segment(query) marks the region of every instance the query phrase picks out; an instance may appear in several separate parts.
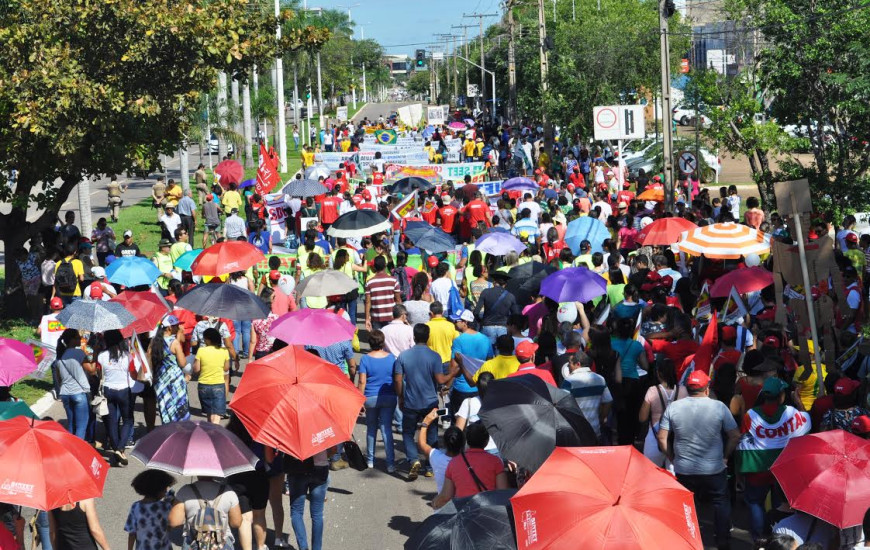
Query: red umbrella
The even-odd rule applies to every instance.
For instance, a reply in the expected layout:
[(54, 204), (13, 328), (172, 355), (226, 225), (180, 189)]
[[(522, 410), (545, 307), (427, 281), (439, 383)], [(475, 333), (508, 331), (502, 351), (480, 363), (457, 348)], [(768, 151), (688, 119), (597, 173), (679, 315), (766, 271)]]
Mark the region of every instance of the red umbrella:
[(203, 251), (191, 265), (191, 270), (194, 275), (207, 276), (217, 276), (245, 270), (264, 260), (265, 256), (258, 248), (249, 243), (240, 241), (226, 241), (211, 246)]
[(302, 460), (339, 443), (349, 440), (358, 415), (365, 398), (342, 371), (332, 364), (306, 351), (300, 346), (289, 346), (247, 365), (230, 406), (246, 427), (254, 440), (290, 454)]
[(219, 178), (219, 182), (224, 188), (228, 187), (230, 183), (234, 183), (239, 184), (242, 180), (244, 176), (244, 170), (241, 164), (234, 160), (224, 160), (215, 167), (214, 172)]
[(109, 466), (105, 460), (86, 442), (70, 434), (59, 423), (52, 421), (40, 421), (21, 416), (0, 422), (0, 470), (3, 480), (0, 484), (0, 502), (46, 510), (77, 502), (84, 499), (101, 497)]
[(661, 218), (656, 220), (641, 230), (638, 235), (638, 242), (646, 246), (668, 246), (681, 240), (681, 234), (685, 231), (689, 231), (698, 227), (697, 225), (683, 218), (675, 217), (670, 217), (666, 218)]
[(544, 464), (511, 500), (519, 550), (535, 548), (581, 548), (591, 550), (610, 550), (651, 547), (674, 549), (699, 549), (703, 547), (692, 494), (665, 471), (656, 467), (632, 446), (614, 447), (557, 447)]
[(790, 439), (788, 443), (771, 468), (792, 507), (843, 529), (861, 524), (865, 514), (870, 505), (870, 442), (843, 430), (834, 430)]
[(760, 290), (774, 283), (773, 274), (762, 267), (757, 266), (734, 270), (719, 277), (710, 288), (710, 296), (715, 298), (728, 296), (734, 287), (740, 295), (741, 294)]
[(146, 333), (154, 329), (161, 320), (171, 310), (160, 298), (151, 291), (135, 291), (125, 290), (111, 300), (120, 303), (136, 317), (136, 321), (121, 330), (123, 337), (131, 337), (134, 331), (138, 334)]

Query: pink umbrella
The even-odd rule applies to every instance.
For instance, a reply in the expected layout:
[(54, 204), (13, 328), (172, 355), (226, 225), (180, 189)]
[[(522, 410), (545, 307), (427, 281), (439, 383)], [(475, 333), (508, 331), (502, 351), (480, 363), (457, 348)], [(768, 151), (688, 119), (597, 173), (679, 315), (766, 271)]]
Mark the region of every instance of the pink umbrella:
[(355, 331), (354, 325), (335, 313), (326, 310), (309, 308), (290, 312), (280, 317), (273, 322), (269, 335), (290, 344), (324, 347), (343, 341), (352, 339)]
[(715, 298), (726, 297), (730, 294), (732, 287), (736, 289), (739, 294), (743, 294), (760, 290), (770, 285), (774, 282), (772, 273), (760, 266), (756, 266), (732, 271), (718, 278), (710, 289), (710, 296)]
[(234, 434), (222, 426), (206, 422), (192, 421), (182, 421), (162, 425), (139, 440), (131, 454), (147, 467), (187, 476), (210, 476), (223, 478), (236, 473), (254, 470), (258, 459), (248, 447)]
[(463, 130), (467, 129), (465, 124), (461, 122), (456, 121), (449, 124), (448, 123), (448, 128), (452, 129), (453, 130)]
[(34, 356), (34, 351), (29, 345), (13, 339), (5, 338), (0, 338), (0, 386), (10, 386), (24, 377), (36, 370), (37, 366)]
[(225, 189), (232, 183), (239, 184), (244, 176), (244, 170), (241, 164), (234, 160), (225, 160), (218, 164), (214, 169), (214, 173), (219, 176), (219, 182)]

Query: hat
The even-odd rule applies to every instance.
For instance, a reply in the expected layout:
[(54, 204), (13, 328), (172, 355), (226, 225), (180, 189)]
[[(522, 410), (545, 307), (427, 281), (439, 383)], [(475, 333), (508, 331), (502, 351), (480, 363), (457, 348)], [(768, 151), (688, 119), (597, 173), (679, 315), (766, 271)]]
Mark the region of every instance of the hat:
[(624, 201), (620, 201), (618, 204), (618, 209), (623, 209), (627, 208), (628, 204)]
[(158, 244), (159, 248), (171, 246), (172, 244), (170, 240), (168, 239), (161, 239)]
[(275, 282), (281, 277), (281, 273), (277, 270), (271, 270), (269, 274), (269, 277), (270, 281)]
[(642, 229), (653, 223), (653, 219), (647, 216), (646, 216), (641, 219), (640, 223), (641, 229)]
[(853, 243), (857, 243), (859, 239), (857, 233), (853, 233), (849, 232), (845, 237), (845, 241), (848, 242)]
[(371, 200), (372, 196), (370, 192), (367, 189), (362, 191), (362, 197), (366, 200)]
[(661, 182), (662, 180), (660, 176), (656, 175), (657, 176), (654, 176), (652, 181), (655, 182)]
[(103, 291), (102, 286), (98, 283), (89, 285), (89, 297), (92, 299), (102, 299), (103, 295)]
[(239, 212), (238, 208), (232, 208), (231, 210), (231, 214), (237, 214)]
[(164, 318), (161, 324), (165, 327), (168, 326), (176, 326), (182, 323), (175, 315), (169, 314), (164, 317)]
[(524, 358), (528, 359), (533, 357), (535, 353), (539, 346), (531, 341), (527, 340), (520, 343), (516, 348), (515, 353), (518, 358)]
[(732, 343), (736, 341), (736, 327), (729, 325), (727, 325), (722, 328), (722, 340)]
[(591, 244), (589, 240), (585, 239), (580, 242), (579, 247), (580, 250), (583, 250), (591, 248)]
[(123, 236), (125, 238), (134, 236), (132, 230), (128, 230), (130, 229), (124, 231)]
[(429, 256), (427, 260), (427, 263), (430, 268), (433, 268), (438, 266), (440, 262), (438, 258), (435, 256)]
[(870, 433), (870, 418), (866, 415), (856, 417), (852, 422), (851, 427), (851, 432), (854, 434), (865, 434)]
[(63, 309), (64, 305), (62, 299), (56, 296), (50, 300), (50, 308), (53, 310), (58, 310)]
[(770, 335), (765, 337), (763, 341), (763, 345), (765, 345), (777, 348), (781, 347), (781, 343), (779, 338), (775, 335)]
[(778, 395), (782, 393), (789, 387), (786, 382), (776, 377), (770, 377), (765, 380), (762, 386), (762, 392), (771, 395)]
[(700, 370), (694, 370), (689, 376), (686, 383), (687, 388), (696, 389), (706, 388), (710, 384), (710, 379), (707, 374)]
[(213, 200), (213, 196), (211, 194), (207, 194), (205, 199), (208, 203), (209, 202)]
[(463, 309), (458, 312), (458, 314), (454, 314), (450, 316), (450, 320), (455, 322), (459, 321), (472, 322), (475, 320), (474, 315), (471, 311), (466, 309)]
[(166, 210), (171, 209), (175, 209), (175, 206), (172, 204), (167, 204), (165, 207)]
[(79, 245), (79, 249), (85, 249), (85, 250), (93, 248), (92, 247), (92, 243), (88, 241), (84, 241), (86, 242), (81, 242)]
[(840, 395), (850, 395), (854, 393), (858, 388), (860, 386), (860, 382), (846, 377), (841, 377), (836, 383), (834, 389), (834, 393)]

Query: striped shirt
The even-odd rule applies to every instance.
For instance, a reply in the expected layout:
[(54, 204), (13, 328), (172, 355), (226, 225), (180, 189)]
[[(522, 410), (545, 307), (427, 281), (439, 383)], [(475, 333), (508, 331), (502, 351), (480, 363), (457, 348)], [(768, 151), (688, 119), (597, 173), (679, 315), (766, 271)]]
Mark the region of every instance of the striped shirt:
[(601, 375), (593, 372), (588, 368), (581, 367), (567, 375), (562, 384), (562, 389), (569, 391), (575, 399), (584, 416), (598, 436), (600, 434), (599, 411), (600, 405), (612, 402), (612, 397), (605, 380)]
[(393, 318), (392, 310), (395, 305), (395, 294), (400, 291), (398, 283), (395, 278), (385, 273), (378, 273), (371, 277), (365, 284), (365, 293), (371, 304), (371, 320), (376, 322), (387, 323), (391, 322)]

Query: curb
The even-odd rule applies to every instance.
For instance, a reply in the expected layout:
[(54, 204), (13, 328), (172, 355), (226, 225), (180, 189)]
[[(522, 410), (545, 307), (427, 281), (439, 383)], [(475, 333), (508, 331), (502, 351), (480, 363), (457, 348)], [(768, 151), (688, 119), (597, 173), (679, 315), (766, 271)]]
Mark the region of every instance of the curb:
[(47, 392), (40, 398), (30, 407), (33, 412), (40, 418), (45, 416), (55, 402), (51, 392)]

